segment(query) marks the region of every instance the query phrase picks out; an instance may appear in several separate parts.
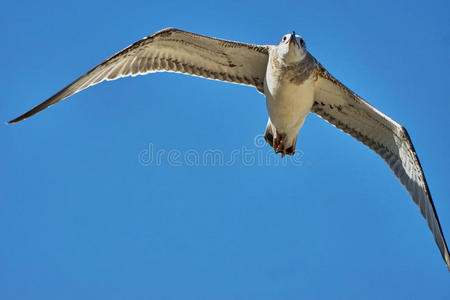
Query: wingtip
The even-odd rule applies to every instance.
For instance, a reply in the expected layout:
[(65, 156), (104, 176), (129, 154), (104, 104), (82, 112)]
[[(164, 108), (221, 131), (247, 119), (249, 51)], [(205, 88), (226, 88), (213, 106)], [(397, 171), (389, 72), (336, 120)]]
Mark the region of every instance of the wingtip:
[(4, 123), (7, 125), (16, 123), (24, 119), (26, 119), (22, 117), (24, 116), (20, 116), (16, 118), (6, 122)]

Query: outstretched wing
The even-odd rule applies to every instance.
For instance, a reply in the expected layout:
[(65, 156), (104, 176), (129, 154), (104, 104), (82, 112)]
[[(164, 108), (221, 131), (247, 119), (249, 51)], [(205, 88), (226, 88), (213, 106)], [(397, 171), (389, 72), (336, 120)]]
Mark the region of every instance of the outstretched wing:
[(122, 77), (163, 71), (184, 73), (216, 80), (224, 81), (253, 86), (263, 94), (263, 85), (268, 59), (268, 50), (267, 46), (254, 45), (217, 39), (188, 32), (173, 28), (168, 28), (140, 40), (119, 52), (103, 62), (48, 99), (24, 114), (8, 122), (14, 123), (25, 119), (58, 102), (88, 87), (106, 80), (112, 80)]
[(444, 260), (450, 271), (450, 255), (431, 196), (421, 165), (406, 129), (396, 122), (373, 107), (341, 83), (319, 65), (317, 70), (316, 95), (312, 109), (314, 113), (355, 138), (369, 147), (382, 157), (407, 190), (415, 203), (419, 206), (421, 213), (426, 220)]

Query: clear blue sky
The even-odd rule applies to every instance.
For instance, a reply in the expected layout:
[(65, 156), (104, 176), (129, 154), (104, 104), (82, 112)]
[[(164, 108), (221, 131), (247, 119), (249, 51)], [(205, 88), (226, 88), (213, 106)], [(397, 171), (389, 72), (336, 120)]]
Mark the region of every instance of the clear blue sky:
[[(450, 277), (423, 217), (383, 161), (366, 147), (315, 116), (309, 116), (298, 138), (299, 161), (276, 166), (281, 160), (258, 164), (258, 155), (271, 155), (272, 149), (253, 144), (255, 136), (263, 133), (268, 118), (263, 96), (251, 88), (170, 73), (161, 73), (103, 83), (78, 94), (28, 120), (12, 126), (0, 125), (0, 299), (450, 299)], [(294, 30), (305, 38), (309, 51), (337, 78), (408, 129), (423, 165), (447, 241), (450, 237), (449, 133), (450, 85), (450, 6), (448, 1), (345, 1), (246, 2), (134, 1), (10, 1), (3, 3), (0, 18), (2, 44), (0, 120), (7, 121), (39, 103), (112, 54), (144, 36), (169, 26), (216, 37), (260, 44), (276, 44), (284, 34)], [(186, 153), (203, 154), (212, 149), (221, 152), (227, 160), (233, 152), (253, 151), (254, 163), (237, 159), (226, 167), (207, 162), (191, 167), (185, 159)], [(146, 151), (163, 153), (161, 163), (150, 162)], [(167, 161), (169, 151), (180, 154), (177, 166)]]

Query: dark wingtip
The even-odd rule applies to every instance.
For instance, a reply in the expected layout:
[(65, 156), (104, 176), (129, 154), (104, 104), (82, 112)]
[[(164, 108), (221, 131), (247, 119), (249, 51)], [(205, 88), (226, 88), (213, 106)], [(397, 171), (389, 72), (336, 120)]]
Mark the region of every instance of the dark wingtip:
[(7, 122), (5, 123), (7, 124), (11, 124), (16, 123), (28, 118), (29, 117), (33, 115), (38, 112), (34, 112), (34, 109), (31, 110), (23, 114), (18, 117)]
[(67, 97), (61, 97), (61, 95), (67, 88), (67, 87), (62, 90), (51, 97), (45, 101), (26, 112), (14, 119), (9, 121), (8, 124), (16, 123), (26, 119), (36, 114), (58, 102), (62, 100)]
[(20, 117), (18, 117), (14, 119), (6, 122), (5, 124), (9, 125), (10, 124), (16, 123), (22, 120)]

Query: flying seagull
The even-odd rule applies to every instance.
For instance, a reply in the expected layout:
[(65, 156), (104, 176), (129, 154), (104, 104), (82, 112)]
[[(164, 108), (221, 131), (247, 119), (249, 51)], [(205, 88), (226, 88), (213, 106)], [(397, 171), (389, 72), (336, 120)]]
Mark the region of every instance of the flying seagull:
[(7, 123), (15, 123), (30, 117), (44, 109), (86, 88), (106, 80), (112, 80), (122, 77), (158, 72), (177, 72), (217, 80), (252, 86), (265, 95), (269, 118), (265, 133), (265, 139), (275, 151), (283, 155), (294, 155), (298, 132), (302, 126), (307, 115), (312, 112), (366, 145), (382, 157), (407, 190), (425, 218), (446, 264), (450, 271), (450, 255), (422, 168), (410, 138), (405, 128), (369, 104), (336, 79), (307, 51), (305, 41), (294, 32), (284, 35), (278, 45), (256, 45), (213, 38), (188, 32), (173, 28), (167, 28), (138, 41), (107, 59), (39, 105)]

